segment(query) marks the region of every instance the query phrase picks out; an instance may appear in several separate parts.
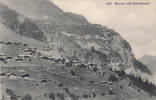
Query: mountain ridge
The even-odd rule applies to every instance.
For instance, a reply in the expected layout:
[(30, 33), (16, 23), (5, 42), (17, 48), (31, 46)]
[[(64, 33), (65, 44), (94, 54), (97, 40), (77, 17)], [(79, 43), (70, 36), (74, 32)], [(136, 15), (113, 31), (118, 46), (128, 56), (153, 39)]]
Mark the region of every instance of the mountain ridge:
[(156, 56), (144, 55), (146, 56), (141, 57), (139, 60), (146, 65), (147, 65), (154, 75), (155, 73), (156, 75), (155, 70), (156, 72), (156, 66), (155, 68), (156, 64)]
[[(15, 2), (12, 0), (3, 0), (0, 4), (0, 30), (0, 34), (7, 39), (0, 38), (0, 64), (2, 71), (0, 75), (2, 82), (2, 93), (4, 97), (8, 97), (8, 96), (21, 99), (28, 97), (37, 100), (47, 100), (56, 98), (62, 100), (84, 100), (88, 99), (92, 100), (96, 99), (99, 100), (103, 99), (112, 100), (124, 100), (143, 99), (148, 100), (146, 99), (154, 100), (156, 97), (149, 97), (149, 95), (156, 95), (156, 90), (154, 85), (147, 81), (145, 82), (142, 80), (147, 80), (152, 74), (148, 68), (134, 57), (129, 43), (121, 37), (118, 33), (113, 30), (101, 25), (89, 23), (86, 19), (80, 15), (64, 12), (55, 5), (49, 3), (49, 0), (22, 0), (15, 0)], [(35, 10), (29, 7), (30, 2), (27, 1), (32, 1), (34, 5)], [(52, 7), (51, 11), (44, 11), (51, 7)], [(37, 16), (35, 19), (28, 15)], [(7, 35), (13, 36), (11, 38)], [(151, 88), (144, 88), (148, 86)], [(20, 10), (24, 8), (24, 11)]]
[[(55, 23), (55, 21), (60, 22), (60, 21), (66, 23), (71, 23), (76, 24), (80, 23), (87, 24), (88, 22), (85, 18), (81, 16), (77, 18), (78, 21), (74, 21), (69, 18), (68, 17), (68, 13), (65, 14), (63, 10), (59, 8), (54, 4), (51, 1), (47, 0), (24, 0), (26, 1), (17, 0), (11, 1), (13, 0), (1, 0), (0, 2), (1, 2), (8, 6), (12, 9), (19, 13), (20, 13), (27, 17), (32, 19), (36, 19), (46, 21), (46, 20), (50, 21), (54, 21)], [(31, 11), (30, 11), (26, 9), (31, 9)], [(41, 9), (36, 9), (36, 8), (40, 8)], [(81, 20), (81, 19), (83, 19), (82, 23)], [(76, 16), (78, 16), (77, 14)], [(78, 22), (79, 20), (80, 22)], [(70, 17), (70, 14), (69, 15)], [(79, 19), (80, 17), (80, 20)]]

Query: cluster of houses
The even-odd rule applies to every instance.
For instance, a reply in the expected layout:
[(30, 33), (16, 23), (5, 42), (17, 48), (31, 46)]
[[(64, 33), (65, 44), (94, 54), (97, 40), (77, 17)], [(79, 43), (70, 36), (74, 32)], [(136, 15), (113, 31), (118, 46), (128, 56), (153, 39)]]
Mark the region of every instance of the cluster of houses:
[(45, 56), (41, 57), (42, 59), (51, 61), (55, 63), (56, 64), (63, 64), (67, 67), (71, 67), (76, 66), (80, 68), (86, 68), (90, 70), (91, 71), (98, 72), (99, 73), (103, 73), (102, 68), (103, 67), (99, 66), (96, 64), (92, 62), (93, 63), (89, 63), (85, 64), (80, 61), (76, 60), (70, 60), (63, 58), (61, 58), (57, 59)]
[(20, 78), (25, 79), (30, 79), (30, 75), (27, 73), (20, 74), (22, 75), (20, 77), (16, 74), (12, 72), (8, 73), (0, 73), (0, 77), (3, 78), (1, 77), (5, 78), (14, 79)]
[[(35, 55), (36, 51), (31, 48), (27, 48), (25, 49), (23, 48), (23, 45), (24, 47), (27, 47), (27, 44), (23, 44), (21, 42), (0, 42), (4, 44), (13, 44), (17, 46), (20, 46), (22, 48), (21, 51), (19, 47), (19, 53), (18, 56), (15, 58), (16, 61), (23, 61), (25, 58), (30, 58), (30, 57), (33, 57)], [(13, 59), (13, 57), (8, 57), (7, 55), (0, 55), (0, 62), (4, 62), (4, 63), (7, 63), (7, 60), (10, 60)], [(24, 49), (24, 50), (23, 49)]]
[(8, 57), (7, 55), (0, 55), (0, 62), (7, 63), (7, 61), (13, 59), (12, 57)]
[(22, 46), (27, 47), (27, 44), (23, 44), (22, 42), (9, 42), (11, 41), (6, 42), (0, 41), (1, 44), (3, 44), (7, 45), (12, 44), (18, 46)]
[[(20, 69), (17, 71), (24, 73), (20, 75), (13, 72), (5, 73), (4, 72), (0, 73), (0, 78), (7, 78), (11, 80), (21, 79), (25, 80), (34, 81), (34, 79), (30, 77), (30, 74), (26, 73), (24, 70)], [(43, 78), (41, 79), (40, 80), (41, 84), (43, 84), (44, 85), (45, 83), (46, 85), (48, 80)], [(39, 69), (35, 69), (33, 70), (39, 71)], [(38, 85), (39, 87), (39, 84)]]
[(36, 51), (31, 49), (32, 48), (28, 48), (24, 50), (21, 50), (23, 51), (19, 53), (18, 57), (28, 58), (27, 57), (29, 56), (30, 57), (35, 55)]
[(35, 49), (34, 47), (34, 49), (30, 48), (26, 48), (26, 49), (19, 51), (18, 55), (15, 60), (18, 61), (23, 61), (25, 59), (29, 59), (33, 58), (37, 56), (40, 56), (40, 52), (39, 54)]

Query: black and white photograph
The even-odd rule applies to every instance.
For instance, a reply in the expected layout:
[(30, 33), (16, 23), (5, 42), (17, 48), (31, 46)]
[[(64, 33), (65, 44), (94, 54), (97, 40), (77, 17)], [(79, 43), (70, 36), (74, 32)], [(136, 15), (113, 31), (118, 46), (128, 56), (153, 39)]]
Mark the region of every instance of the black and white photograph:
[(0, 0), (0, 100), (156, 100), (156, 0)]

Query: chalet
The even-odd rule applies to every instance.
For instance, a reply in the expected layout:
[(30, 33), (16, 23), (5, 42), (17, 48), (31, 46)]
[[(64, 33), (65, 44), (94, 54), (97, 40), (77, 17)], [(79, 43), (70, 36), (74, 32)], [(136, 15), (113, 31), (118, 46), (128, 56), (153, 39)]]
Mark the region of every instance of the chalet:
[(25, 55), (22, 57), (26, 58), (30, 58), (32, 56), (30, 55)]
[(66, 60), (67, 59), (62, 58), (64, 59), (61, 59), (61, 63), (64, 64), (65, 64)]
[(27, 48), (23, 51), (26, 52), (31, 52), (33, 50), (31, 48)]
[(78, 67), (81, 68), (86, 68), (88, 67), (84, 64), (79, 64)]
[(46, 79), (42, 79), (41, 82), (43, 84), (47, 84), (47, 80)]
[(72, 63), (70, 62), (66, 62), (65, 66), (66, 64), (66, 67), (72, 67)]
[(19, 42), (19, 43), (15, 42), (14, 45), (20, 46), (18, 45), (23, 44)]
[(27, 44), (23, 44), (23, 46), (27, 47), (28, 45)]
[(122, 78), (116, 75), (115, 77), (118, 79), (122, 79)]
[(43, 47), (42, 51), (49, 51), (52, 50), (48, 47)]
[(70, 74), (73, 76), (71, 77), (76, 77), (76, 75), (75, 71), (72, 71), (71, 69)]
[(80, 61), (74, 60), (72, 61), (72, 65), (77, 66), (80, 64)]
[(69, 37), (73, 36), (74, 35), (66, 32), (60, 32), (63, 34)]
[(0, 61), (5, 61), (7, 56), (5, 55), (0, 55)]
[(26, 74), (22, 74), (21, 77), (24, 78), (28, 78), (29, 76), (29, 74), (25, 73)]
[(66, 60), (67, 59), (62, 58), (64, 59), (59, 59), (61, 58), (57, 59), (53, 59), (56, 64), (65, 64)]
[(5, 73), (0, 73), (0, 77), (4, 77), (5, 75)]
[(19, 54), (18, 57), (19, 58), (23, 59), (32, 58), (33, 56), (29, 54), (23, 53), (24, 54)]
[(108, 85), (112, 85), (114, 83), (112, 82), (108, 82), (107, 81)]
[(94, 63), (88, 63), (87, 66), (90, 66), (93, 67), (97, 65)]
[(39, 68), (34, 68), (34, 71), (37, 72), (39, 71)]
[(8, 73), (7, 76), (11, 79), (16, 79), (16, 77), (17, 75), (13, 73)]
[(78, 90), (80, 88), (77, 87), (73, 87), (74, 90)]
[(6, 60), (4, 58), (0, 57), (0, 61), (4, 62)]
[(46, 60), (50, 60), (52, 59), (46, 56), (42, 56), (44, 57), (42, 57), (40, 58)]
[(111, 68), (112, 71), (117, 71), (122, 69), (119, 67), (120, 63), (112, 63)]
[(59, 83), (58, 86), (59, 88), (63, 88), (64, 86), (64, 84), (63, 83)]
[(27, 48), (29, 49), (25, 49), (23, 53), (26, 55), (33, 55), (37, 52), (31, 49), (33, 48)]
[(110, 75), (108, 80), (111, 82), (118, 82), (118, 78), (116, 76), (112, 75)]
[(7, 42), (4, 44), (13, 44), (11, 42)]
[(6, 57), (5, 59), (7, 60), (11, 60), (13, 58), (11, 57)]
[(93, 63), (90, 63), (86, 64), (86, 65), (88, 69), (93, 71), (95, 67), (96, 69), (97, 65)]
[(14, 59), (17, 61), (23, 61), (25, 59), (19, 58)]

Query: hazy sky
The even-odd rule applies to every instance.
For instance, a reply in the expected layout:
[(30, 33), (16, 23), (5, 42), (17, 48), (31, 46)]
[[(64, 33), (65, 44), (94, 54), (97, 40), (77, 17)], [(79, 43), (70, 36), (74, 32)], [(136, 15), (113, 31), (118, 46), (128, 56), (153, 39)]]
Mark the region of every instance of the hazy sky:
[[(114, 29), (121, 34), (121, 36), (125, 39), (131, 44), (133, 51), (133, 52), (137, 58), (138, 58), (146, 54), (149, 55), (156, 55), (156, 0), (52, 0), (53, 2), (65, 11), (68, 11), (76, 13), (81, 14), (87, 18), (89, 22), (94, 23), (105, 25), (109, 27)], [(147, 5), (121, 5), (120, 6), (116, 5), (106, 5), (107, 1), (112, 1), (113, 4), (115, 1), (127, 3), (131, 1), (139, 2), (151, 3)]]

